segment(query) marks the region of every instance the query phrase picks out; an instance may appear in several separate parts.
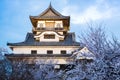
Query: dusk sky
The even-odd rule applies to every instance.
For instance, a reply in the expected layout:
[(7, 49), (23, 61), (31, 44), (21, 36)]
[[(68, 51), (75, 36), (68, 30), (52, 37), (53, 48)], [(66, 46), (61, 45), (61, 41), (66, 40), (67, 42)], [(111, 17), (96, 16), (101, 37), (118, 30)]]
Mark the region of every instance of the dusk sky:
[[(0, 36), (1, 34), (0, 43), (0, 47), (4, 47), (7, 48), (6, 44), (7, 42), (11, 42), (11, 43), (24, 41), (27, 32), (31, 32), (32, 28), (32, 25), (29, 18), (30, 15), (33, 16), (39, 15), (42, 11), (43, 12), (49, 5), (51, 1), (52, 6), (59, 12), (64, 15), (72, 17), (71, 18), (71, 26), (70, 31), (76, 33), (76, 37), (82, 33), (80, 32), (84, 33), (84, 31), (88, 29), (87, 25), (92, 23), (99, 24), (103, 24), (105, 27), (105, 31), (107, 31), (107, 33), (108, 37), (112, 35), (113, 34), (120, 40), (120, 0), (0, 0)], [(94, 26), (92, 27), (96, 27), (98, 26)], [(79, 40), (78, 37), (77, 40)]]

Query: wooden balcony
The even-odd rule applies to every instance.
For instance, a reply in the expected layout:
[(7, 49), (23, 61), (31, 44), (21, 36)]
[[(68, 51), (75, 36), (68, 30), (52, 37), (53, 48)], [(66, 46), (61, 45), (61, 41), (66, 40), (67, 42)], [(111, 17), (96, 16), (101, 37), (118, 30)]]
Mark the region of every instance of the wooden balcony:
[(33, 31), (68, 31), (66, 29), (62, 28), (33, 28)]

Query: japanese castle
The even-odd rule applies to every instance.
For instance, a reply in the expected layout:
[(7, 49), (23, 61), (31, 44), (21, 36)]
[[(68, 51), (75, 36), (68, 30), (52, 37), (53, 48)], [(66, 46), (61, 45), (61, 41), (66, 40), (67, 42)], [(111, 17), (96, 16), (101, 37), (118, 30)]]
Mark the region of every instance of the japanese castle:
[(13, 61), (17, 61), (21, 60), (26, 61), (30, 64), (34, 63), (35, 62), (41, 63), (43, 64), (47, 64), (51, 63), (56, 64), (59, 69), (62, 66), (60, 65), (73, 64), (76, 60), (87, 59), (93, 59), (96, 57), (85, 47), (81, 46), (81, 44), (75, 40), (75, 33), (73, 32), (69, 32), (70, 28), (70, 16), (65, 16), (61, 14), (53, 8), (51, 4), (50, 4), (48, 8), (40, 14), (37, 16), (30, 16), (31, 24), (32, 22), (32, 31), (31, 33), (27, 33), (25, 40), (23, 42), (13, 43), (7, 43), (7, 44), (13, 52), (12, 54), (7, 54), (6, 56), (9, 60)]

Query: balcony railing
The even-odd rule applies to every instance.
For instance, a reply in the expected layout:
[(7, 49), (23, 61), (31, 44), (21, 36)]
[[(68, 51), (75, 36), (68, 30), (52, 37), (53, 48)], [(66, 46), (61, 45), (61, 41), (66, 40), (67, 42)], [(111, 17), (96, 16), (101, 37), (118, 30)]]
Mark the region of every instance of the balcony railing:
[(65, 30), (62, 28), (35, 28), (37, 29), (33, 28), (33, 30)]

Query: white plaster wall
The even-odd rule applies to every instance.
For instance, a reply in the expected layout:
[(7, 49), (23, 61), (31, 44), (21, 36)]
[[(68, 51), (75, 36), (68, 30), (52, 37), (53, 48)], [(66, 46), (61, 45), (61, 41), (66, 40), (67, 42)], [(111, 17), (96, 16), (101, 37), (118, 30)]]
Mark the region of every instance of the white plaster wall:
[(31, 54), (31, 50), (37, 50), (37, 54), (47, 54), (47, 50), (53, 50), (53, 54), (60, 54), (61, 50), (67, 50), (65, 51), (69, 54), (73, 51), (79, 48), (79, 46), (74, 47), (76, 46), (67, 46), (69, 47), (65, 46), (38, 46), (40, 47), (36, 46), (32, 46), (34, 47), (28, 46), (29, 47), (22, 46), (24, 47), (14, 47), (13, 49), (13, 53), (16, 54)]
[[(73, 63), (73, 59), (70, 59), (62, 57), (41, 57), (37, 58), (37, 56), (35, 60), (35, 58), (28, 58), (23, 60), (28, 61), (29, 64), (35, 63), (42, 64), (72, 64)], [(34, 60), (34, 61), (33, 62), (33, 60)]]
[[(73, 63), (71, 61), (66, 59), (67, 58), (56, 58), (52, 57), (54, 58), (41, 58), (34, 60), (37, 62), (35, 63), (44, 64), (64, 64)], [(32, 62), (32, 61), (31, 60), (31, 62)]]
[(63, 32), (57, 32), (62, 35), (63, 35)]

